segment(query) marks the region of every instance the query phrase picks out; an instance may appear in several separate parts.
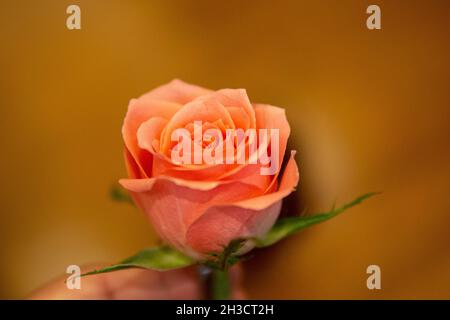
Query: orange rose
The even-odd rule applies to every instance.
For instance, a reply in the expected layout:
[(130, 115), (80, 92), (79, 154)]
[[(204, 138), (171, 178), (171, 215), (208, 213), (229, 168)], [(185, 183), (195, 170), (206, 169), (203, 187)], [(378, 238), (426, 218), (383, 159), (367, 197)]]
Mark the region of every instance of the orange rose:
[[(271, 163), (282, 164), (290, 129), (283, 109), (268, 105), (250, 103), (245, 89), (226, 89), (214, 91), (185, 83), (179, 80), (175, 80), (130, 101), (122, 130), (125, 146), (125, 159), (129, 178), (119, 180), (122, 186), (129, 191), (135, 202), (146, 214), (162, 239), (183, 252), (197, 258), (207, 253), (220, 252), (232, 239), (263, 236), (273, 226), (280, 212), (282, 199), (291, 193), (298, 183), (299, 173), (292, 153), (280, 180), (280, 165), (270, 174), (262, 172), (271, 165), (263, 161), (249, 161), (254, 154), (250, 147), (251, 139), (247, 136), (238, 144), (235, 138), (227, 140), (227, 134), (231, 132), (267, 129), (278, 133), (266, 140), (267, 144), (259, 144), (258, 152), (264, 151), (271, 158)], [(172, 159), (175, 153), (189, 160), (196, 157), (196, 151), (230, 154), (237, 156), (239, 146), (249, 146), (244, 152), (245, 162), (239, 161), (230, 162), (226, 161), (181, 163)], [(211, 135), (188, 141), (192, 149), (180, 151), (176, 138), (179, 129), (189, 133), (196, 131), (196, 125), (204, 134), (209, 129), (219, 133), (219, 137)], [(231, 141), (232, 152), (225, 151), (226, 141)], [(250, 243), (245, 246), (245, 251), (253, 247)], [(202, 153), (198, 159), (204, 159), (206, 153)]]

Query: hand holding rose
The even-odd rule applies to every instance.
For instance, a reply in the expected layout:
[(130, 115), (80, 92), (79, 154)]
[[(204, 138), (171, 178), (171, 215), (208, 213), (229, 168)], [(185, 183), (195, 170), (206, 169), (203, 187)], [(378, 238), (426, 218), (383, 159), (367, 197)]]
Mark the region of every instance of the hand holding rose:
[(239, 261), (240, 257), (254, 247), (267, 247), (305, 228), (329, 219), (375, 194), (368, 193), (343, 206), (324, 213), (305, 216), (294, 216), (277, 220), (282, 206), (282, 200), (294, 190), (299, 180), (298, 168), (294, 159), (295, 151), (291, 151), (282, 171), (282, 165), (290, 130), (284, 109), (269, 105), (251, 103), (244, 89), (225, 89), (214, 91), (185, 83), (179, 80), (174, 80), (130, 101), (122, 129), (125, 146), (124, 151), (128, 177), (119, 181), (130, 194), (137, 206), (144, 212), (159, 235), (169, 246), (145, 249), (117, 264), (83, 274), (91, 275), (131, 268), (140, 268), (164, 271), (191, 266), (196, 263), (206, 265), (212, 280), (211, 292), (213, 298), (228, 299), (231, 291), (227, 268)]

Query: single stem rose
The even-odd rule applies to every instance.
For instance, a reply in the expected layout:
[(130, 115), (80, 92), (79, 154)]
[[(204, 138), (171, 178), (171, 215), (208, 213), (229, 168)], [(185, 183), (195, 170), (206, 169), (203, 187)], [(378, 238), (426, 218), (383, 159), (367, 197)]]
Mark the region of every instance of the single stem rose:
[[(240, 238), (261, 238), (272, 228), (280, 213), (283, 199), (293, 192), (298, 183), (299, 175), (293, 152), (281, 170), (286, 151), (290, 128), (284, 109), (270, 105), (251, 102), (245, 89), (223, 89), (214, 91), (186, 83), (179, 80), (174, 80), (147, 93), (136, 99), (131, 99), (122, 128), (122, 133), (125, 145), (124, 153), (128, 177), (120, 180), (120, 184), (131, 193), (132, 199), (148, 218), (161, 238), (170, 245), (188, 256), (196, 257), (222, 251), (223, 245)], [(253, 242), (244, 247), (246, 252), (251, 251)], [(217, 137), (217, 144), (212, 142)]]

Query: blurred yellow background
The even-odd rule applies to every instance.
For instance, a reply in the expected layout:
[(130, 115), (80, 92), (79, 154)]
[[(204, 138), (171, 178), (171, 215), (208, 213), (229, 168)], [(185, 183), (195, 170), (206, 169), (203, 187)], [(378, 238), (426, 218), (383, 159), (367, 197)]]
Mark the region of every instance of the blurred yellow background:
[[(0, 298), (23, 298), (33, 289), (65, 271), (68, 265), (99, 261), (114, 262), (156, 242), (156, 236), (142, 215), (129, 205), (114, 203), (108, 196), (110, 185), (125, 175), (120, 131), (128, 100), (174, 78), (212, 88), (242, 87), (247, 89), (251, 100), (285, 107), (293, 130), (292, 141), (298, 149), (297, 159), (301, 169), (301, 205), (311, 212), (328, 209), (335, 201), (340, 204), (368, 191), (384, 191), (380, 195), (335, 219), (312, 228), (257, 255), (245, 265), (245, 285), (251, 298), (341, 299), (450, 298), (450, 124), (449, 61), (450, 1), (139, 1), (100, 0), (82, 1), (46, 1), (0, 0), (0, 71), (1, 126), (0, 191)], [(369, 291), (366, 287), (366, 267), (372, 264), (380, 265), (382, 274), (382, 290)], [(377, 3), (381, 8), (382, 30), (369, 31), (366, 27), (366, 6)], [(82, 30), (69, 31), (66, 27), (66, 7), (77, 3), (81, 8)]]

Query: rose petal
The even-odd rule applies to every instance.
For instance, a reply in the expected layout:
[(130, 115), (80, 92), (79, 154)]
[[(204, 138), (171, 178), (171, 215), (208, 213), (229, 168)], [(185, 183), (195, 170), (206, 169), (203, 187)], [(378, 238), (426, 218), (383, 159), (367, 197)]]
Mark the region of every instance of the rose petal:
[(267, 189), (270, 184), (272, 180), (272, 176), (266, 175), (261, 175), (261, 167), (263, 167), (259, 164), (250, 164), (240, 167), (240, 170), (236, 170), (236, 172), (221, 179), (221, 181), (240, 181), (249, 184), (253, 185), (263, 190), (267, 190)]
[(172, 132), (179, 128), (183, 128), (188, 124), (196, 121), (211, 122), (222, 120), (225, 125), (234, 128), (234, 125), (230, 115), (224, 106), (216, 100), (202, 97), (187, 104), (182, 108), (171, 118), (162, 135), (161, 152), (167, 153), (170, 145)]
[(213, 98), (220, 102), (227, 108), (233, 109), (237, 107), (240, 108), (247, 114), (249, 122), (249, 128), (255, 128), (256, 123), (255, 112), (253, 107), (248, 97), (247, 93), (245, 89), (223, 89), (215, 92)]
[[(160, 174), (178, 177), (190, 180), (237, 180), (247, 176), (249, 180), (253, 180), (256, 185), (261, 186), (266, 185), (266, 192), (271, 192), (276, 186), (277, 179), (283, 160), (290, 131), (290, 127), (286, 117), (284, 109), (269, 105), (259, 104), (255, 104), (256, 127), (259, 129), (263, 128), (270, 129), (279, 129), (279, 145), (278, 160), (279, 166), (274, 176), (264, 176), (260, 174), (261, 164), (254, 165), (242, 165), (238, 164), (226, 165), (222, 165), (176, 166), (178, 167), (169, 166), (162, 161), (155, 159), (154, 164)], [(235, 103), (240, 106), (243, 111), (248, 99), (245, 90), (239, 89), (223, 89), (209, 96), (219, 100), (224, 104), (231, 103)], [(271, 183), (266, 183), (266, 179), (271, 179)], [(254, 174), (250, 177), (251, 170)], [(235, 109), (234, 107), (227, 110)]]
[(127, 148), (125, 146), (124, 150), (124, 154), (126, 169), (129, 177), (133, 179), (137, 179), (141, 178), (141, 174), (140, 169), (133, 157)]
[[(279, 201), (264, 209), (256, 211), (251, 209), (239, 208), (233, 206), (215, 207), (210, 208), (197, 220), (192, 225), (188, 230), (186, 237), (187, 242), (192, 250), (204, 254), (208, 254), (222, 251), (232, 240), (240, 238), (249, 238), (261, 233), (266, 233), (275, 222), (281, 209), (281, 201)], [(250, 250), (253, 247), (247, 247), (246, 251)]]
[(286, 117), (285, 110), (281, 108), (269, 105), (263, 104), (254, 104), (255, 109), (257, 126), (258, 128), (275, 129), (279, 129), (279, 141), (278, 162), (279, 166), (277, 171), (273, 178), (272, 183), (268, 187), (266, 191), (271, 190), (275, 183), (279, 174), (285, 153), (288, 139), (290, 134), (290, 126), (288, 122)]
[(186, 245), (185, 237), (186, 231), (192, 222), (196, 220), (207, 208), (213, 205), (234, 202), (244, 199), (256, 197), (262, 194), (263, 190), (257, 188), (240, 182), (230, 182), (226, 183), (190, 181), (168, 177), (159, 177), (148, 179), (123, 179), (119, 182), (125, 189), (129, 190), (136, 203), (145, 213), (151, 221), (159, 235), (166, 241), (187, 254), (195, 255)]
[[(298, 168), (294, 159), (295, 152), (291, 152), (291, 157), (287, 165), (278, 191), (273, 193), (260, 196), (224, 205), (216, 205), (209, 208), (188, 228), (186, 235), (186, 241), (192, 250), (198, 252), (205, 254), (220, 251), (229, 244), (230, 240), (246, 237), (258, 237), (268, 232), (275, 222), (281, 209), (281, 200), (292, 192), (297, 185), (299, 177)], [(247, 251), (252, 247), (246, 247)]]
[(147, 177), (151, 175), (152, 155), (147, 151), (139, 148), (137, 140), (137, 132), (142, 123), (153, 117), (161, 117), (169, 120), (181, 107), (181, 105), (170, 102), (151, 100), (147, 98), (140, 98), (130, 101), (128, 109), (122, 128), (122, 134), (126, 147), (136, 162), (137, 165), (140, 169), (142, 176)]
[(142, 98), (148, 100), (157, 100), (173, 102), (179, 104), (185, 104), (191, 101), (200, 96), (206, 95), (211, 93), (212, 91), (208, 89), (198, 86), (186, 83), (178, 79), (175, 79), (170, 82), (155, 89), (143, 95)]
[(162, 131), (168, 122), (168, 120), (164, 118), (160, 117), (153, 117), (141, 124), (137, 132), (137, 138), (138, 146), (142, 149), (146, 150), (154, 154), (158, 151), (155, 150), (153, 142), (156, 140), (160, 140), (160, 136)]
[(244, 130), (250, 128), (250, 119), (249, 115), (244, 109), (237, 107), (226, 107), (230, 114), (236, 127), (236, 128), (240, 128)]

